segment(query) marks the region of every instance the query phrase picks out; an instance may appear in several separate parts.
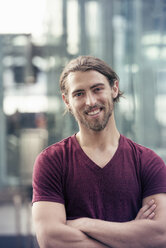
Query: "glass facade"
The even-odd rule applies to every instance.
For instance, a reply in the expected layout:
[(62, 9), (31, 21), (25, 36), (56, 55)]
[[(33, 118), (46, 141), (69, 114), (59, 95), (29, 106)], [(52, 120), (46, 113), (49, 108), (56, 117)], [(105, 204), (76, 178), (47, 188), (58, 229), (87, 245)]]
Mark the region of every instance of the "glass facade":
[[(47, 0), (43, 6), (39, 32), (24, 32), (0, 34), (0, 118), (1, 122), (0, 129), (0, 191), (2, 195), (6, 191), (6, 200), (15, 204), (15, 195), (20, 195), (21, 201), (31, 201), (31, 183), (33, 164), (38, 153), (47, 146), (60, 140), (79, 130), (73, 116), (63, 115), (64, 107), (59, 90), (59, 76), (65, 64), (71, 59), (79, 55), (94, 55), (106, 61), (116, 71), (120, 78), (120, 88), (124, 93), (124, 97), (116, 106), (115, 114), (118, 127), (121, 133), (141, 144), (149, 147), (156, 151), (166, 163), (166, 31), (166, 0)], [(1, 202), (6, 201), (1, 198)]]

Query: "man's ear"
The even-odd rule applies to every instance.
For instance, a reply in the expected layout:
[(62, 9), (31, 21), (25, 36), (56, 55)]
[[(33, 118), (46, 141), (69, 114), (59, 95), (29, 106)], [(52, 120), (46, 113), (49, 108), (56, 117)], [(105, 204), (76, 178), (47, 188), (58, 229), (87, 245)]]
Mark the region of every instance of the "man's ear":
[(118, 96), (119, 90), (119, 82), (120, 81), (116, 80), (115, 79), (114, 84), (112, 87), (112, 96), (114, 99)]
[(62, 98), (68, 110), (69, 109), (70, 109), (68, 98), (64, 95), (66, 94), (62, 94)]

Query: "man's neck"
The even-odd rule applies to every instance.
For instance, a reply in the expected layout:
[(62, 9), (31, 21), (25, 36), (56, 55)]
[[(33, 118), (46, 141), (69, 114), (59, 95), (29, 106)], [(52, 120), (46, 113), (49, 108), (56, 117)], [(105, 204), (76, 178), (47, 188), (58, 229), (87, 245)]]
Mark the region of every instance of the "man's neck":
[(83, 128), (80, 128), (80, 130), (77, 134), (76, 136), (79, 143), (81, 147), (98, 148), (105, 149), (106, 147), (113, 146), (117, 146), (119, 142), (120, 134), (118, 130), (117, 129), (114, 118), (111, 118), (111, 119), (107, 126), (101, 131), (95, 131)]

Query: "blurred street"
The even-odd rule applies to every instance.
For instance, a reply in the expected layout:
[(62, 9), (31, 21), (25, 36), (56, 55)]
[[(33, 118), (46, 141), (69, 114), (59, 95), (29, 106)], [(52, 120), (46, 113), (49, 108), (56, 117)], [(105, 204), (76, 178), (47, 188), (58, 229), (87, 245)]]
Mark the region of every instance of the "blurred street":
[(27, 195), (19, 193), (18, 189), (13, 192), (11, 189), (11, 191), (4, 189), (4, 191), (0, 193), (0, 247), (3, 248), (9, 248), (13, 247), (22, 248), (36, 248), (38, 247), (34, 237), (34, 232), (32, 223), (31, 212), (31, 203), (25, 196)]

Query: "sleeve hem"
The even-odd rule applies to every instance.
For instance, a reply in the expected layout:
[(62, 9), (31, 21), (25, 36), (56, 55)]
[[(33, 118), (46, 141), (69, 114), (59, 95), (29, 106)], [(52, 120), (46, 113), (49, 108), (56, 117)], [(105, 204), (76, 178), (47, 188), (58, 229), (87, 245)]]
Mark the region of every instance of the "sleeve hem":
[(34, 197), (36, 198), (32, 199), (32, 205), (34, 202), (45, 201), (55, 202), (63, 204), (65, 203), (63, 199), (57, 198), (52, 198), (45, 196), (40, 196), (38, 197)]
[(162, 193), (166, 193), (166, 187), (161, 187), (163, 188), (153, 189), (155, 190), (152, 189), (148, 192), (143, 194), (143, 198), (156, 194)]

